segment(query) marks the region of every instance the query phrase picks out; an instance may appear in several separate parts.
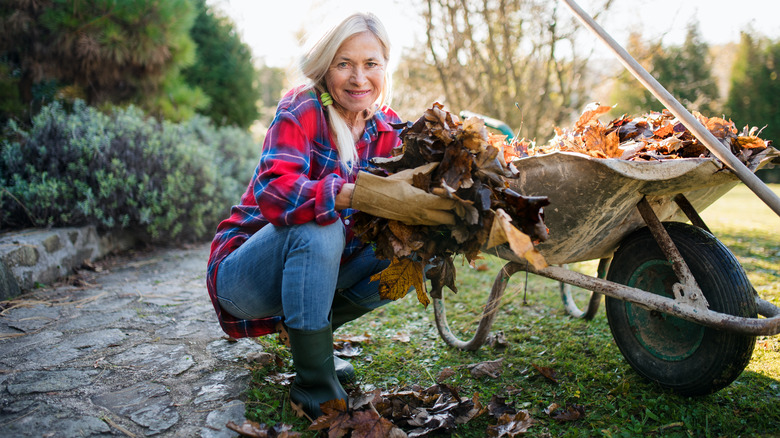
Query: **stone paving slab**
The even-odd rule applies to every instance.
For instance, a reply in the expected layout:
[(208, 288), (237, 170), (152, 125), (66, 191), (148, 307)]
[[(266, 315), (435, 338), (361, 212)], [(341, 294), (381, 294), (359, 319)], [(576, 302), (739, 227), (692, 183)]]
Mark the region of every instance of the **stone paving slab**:
[(32, 290), (11, 301), (0, 302), (0, 437), (112, 437), (116, 436), (195, 437), (220, 438), (237, 436), (224, 426), (230, 421), (243, 423), (245, 410), (244, 393), (251, 378), (245, 358), (262, 352), (262, 346), (250, 339), (228, 342), (219, 327), (205, 288), (205, 272), (209, 245), (201, 245), (190, 249), (157, 250), (110, 263), (104, 271), (90, 274), (86, 287), (64, 286)]

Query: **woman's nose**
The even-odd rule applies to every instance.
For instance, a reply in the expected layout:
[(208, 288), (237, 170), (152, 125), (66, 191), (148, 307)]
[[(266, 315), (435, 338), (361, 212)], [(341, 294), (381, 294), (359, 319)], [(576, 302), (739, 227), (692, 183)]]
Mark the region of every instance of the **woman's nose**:
[(357, 67), (353, 69), (351, 78), (354, 83), (359, 84), (363, 83), (365, 81), (366, 75), (363, 69), (359, 67)]

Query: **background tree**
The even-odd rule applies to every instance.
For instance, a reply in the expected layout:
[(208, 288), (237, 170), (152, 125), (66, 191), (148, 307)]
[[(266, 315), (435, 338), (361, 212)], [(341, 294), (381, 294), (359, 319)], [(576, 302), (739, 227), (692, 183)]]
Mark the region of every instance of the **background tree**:
[[(647, 89), (639, 83), (635, 77), (621, 65), (620, 72), (614, 80), (609, 96), (609, 105), (616, 105), (611, 112), (613, 116), (618, 117), (623, 114), (641, 114), (653, 110), (659, 110), (664, 108)], [(648, 72), (652, 71), (652, 60), (659, 57), (658, 53), (664, 50), (659, 42), (647, 42), (639, 32), (630, 32), (625, 48)]]
[[(697, 21), (688, 26), (685, 42), (680, 46), (663, 47), (660, 42), (652, 43), (645, 42), (640, 34), (632, 32), (626, 46), (628, 51), (683, 105), (691, 111), (698, 111), (709, 116), (717, 115), (719, 111), (719, 93), (716, 80), (712, 72), (712, 58), (709, 51), (709, 47), (701, 38)], [(612, 114), (643, 114), (650, 111), (661, 111), (665, 107), (626, 70), (621, 70), (610, 95), (612, 102), (618, 104)]]
[[(719, 93), (716, 81), (712, 73), (712, 63), (708, 44), (702, 40), (697, 21), (688, 26), (685, 40), (682, 46), (672, 46), (665, 50), (655, 52), (652, 61), (652, 68), (653, 74), (660, 83), (688, 109), (692, 111), (697, 111), (709, 116), (714, 116), (720, 109), (718, 103)], [(653, 109), (661, 109), (662, 105), (658, 102)]]
[(275, 113), (277, 105), (288, 85), (286, 82), (287, 74), (284, 68), (262, 65), (258, 67), (258, 81), (261, 85), (259, 90), (260, 96), (259, 104), (260, 106), (260, 120), (265, 126), (269, 125)]
[[(767, 38), (754, 36), (747, 33), (742, 33), (736, 59), (732, 69), (730, 90), (724, 108), (724, 114), (740, 127), (747, 125), (762, 128), (761, 137), (777, 143), (780, 139), (780, 69), (780, 41), (773, 41)], [(780, 167), (765, 171), (758, 171), (764, 181), (780, 182)]]
[(239, 37), (232, 22), (227, 18), (219, 15), (206, 5), (205, 0), (195, 0), (197, 15), (190, 34), (197, 46), (197, 55), (195, 63), (183, 71), (183, 76), (189, 85), (201, 88), (210, 99), (210, 103), (200, 112), (209, 117), (219, 126), (234, 125), (247, 129), (259, 116), (258, 103), (261, 93), (258, 81), (258, 72), (253, 64), (251, 50)]
[(435, 66), (430, 62), (427, 47), (420, 45), (406, 50), (393, 74), (393, 86), (392, 107), (403, 120), (416, 120), (434, 102), (445, 102), (446, 98)]
[(57, 90), (70, 86), (66, 91), (75, 97), (83, 97), (91, 106), (106, 103), (137, 103), (158, 115), (180, 118), (192, 113), (192, 108), (206, 103), (198, 90), (187, 87), (179, 76), (180, 68), (194, 62), (195, 46), (189, 34), (196, 13), (189, 0), (170, 0), (159, 2), (140, 0), (81, 1), (73, 0), (8, 0), (0, 5), (0, 58), (16, 75), (19, 99), (26, 108), (33, 103), (35, 86), (55, 81)]
[[(539, 0), (427, 0), (423, 14), (426, 25), (426, 41), (428, 48), (428, 60), (434, 67), (448, 107), (451, 111), (470, 110), (504, 120), (524, 137), (545, 139), (553, 133), (552, 127), (568, 120), (572, 113), (581, 110), (588, 99), (586, 66), (587, 55), (582, 56), (574, 38), (577, 27), (572, 16), (558, 9), (559, 3)], [(603, 9), (607, 9), (611, 1), (606, 1)]]

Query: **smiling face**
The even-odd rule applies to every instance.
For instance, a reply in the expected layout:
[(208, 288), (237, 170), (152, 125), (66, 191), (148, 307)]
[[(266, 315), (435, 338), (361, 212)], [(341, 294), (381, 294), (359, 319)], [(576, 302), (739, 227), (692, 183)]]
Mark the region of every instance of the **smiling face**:
[(326, 74), (325, 79), (328, 91), (348, 122), (356, 120), (362, 112), (376, 102), (383, 90), (386, 63), (382, 43), (370, 32), (366, 31), (352, 36), (345, 41), (338, 50)]

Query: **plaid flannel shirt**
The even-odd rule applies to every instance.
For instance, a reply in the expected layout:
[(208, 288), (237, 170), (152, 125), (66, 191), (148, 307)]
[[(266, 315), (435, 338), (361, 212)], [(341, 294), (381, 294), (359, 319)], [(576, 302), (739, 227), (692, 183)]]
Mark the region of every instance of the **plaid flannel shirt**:
[(303, 91), (299, 89), (288, 92), (279, 103), (275, 117), (266, 135), (259, 163), (249, 184), (238, 205), (232, 206), (230, 216), (219, 224), (212, 243), (207, 269), (207, 289), (221, 326), (225, 333), (235, 338), (260, 336), (275, 332), (280, 317), (246, 320), (236, 318), (221, 309), (216, 296), (216, 279), (220, 262), (256, 232), (269, 223), (280, 226), (306, 223), (310, 221), (326, 225), (342, 219), (346, 228), (346, 246), (342, 258), (342, 262), (363, 246), (352, 231), (349, 217), (354, 210), (346, 209), (340, 212), (335, 210), (335, 197), (345, 183), (353, 183), (359, 170), (368, 166), (371, 158), (389, 156), (392, 149), (400, 143), (398, 132), (389, 125), (400, 122), (398, 115), (388, 107), (381, 108), (366, 124), (366, 131), (356, 145), (359, 161), (351, 173), (340, 163), (337, 148), (332, 140), (321, 101), (317, 92), (312, 89)]

